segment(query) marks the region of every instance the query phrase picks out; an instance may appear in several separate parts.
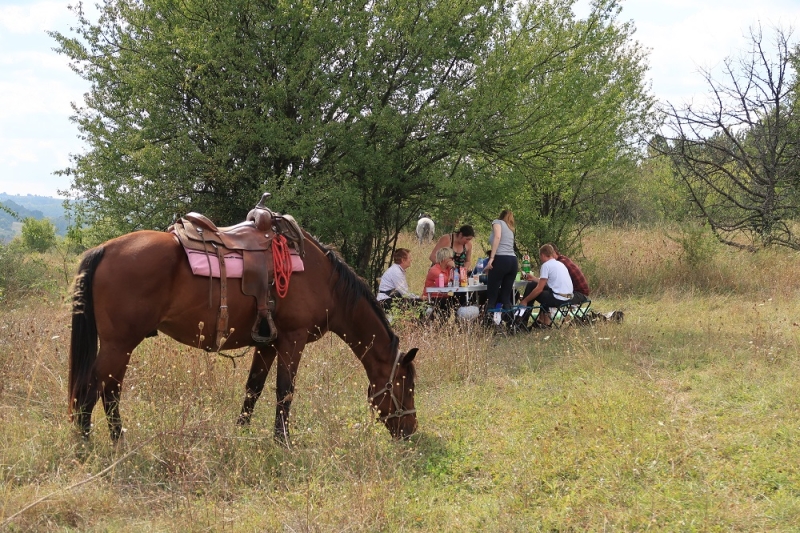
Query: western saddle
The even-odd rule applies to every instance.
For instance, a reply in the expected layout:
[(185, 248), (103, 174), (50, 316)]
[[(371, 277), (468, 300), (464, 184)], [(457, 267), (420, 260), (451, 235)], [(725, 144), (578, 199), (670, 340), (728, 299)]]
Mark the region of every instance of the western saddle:
[[(293, 216), (279, 214), (268, 209), (264, 204), (272, 195), (268, 192), (263, 194), (257, 205), (248, 214), (245, 221), (229, 227), (218, 227), (202, 214), (191, 212), (176, 221), (168, 230), (176, 235), (180, 242), (186, 249), (197, 250), (207, 254), (214, 253), (219, 261), (220, 283), (220, 301), (216, 329), (216, 341), (217, 351), (222, 350), (225, 341), (229, 335), (228, 326), (227, 281), (224, 256), (232, 251), (241, 253), (243, 260), (242, 293), (256, 298), (257, 314), (250, 335), (259, 346), (273, 343), (278, 334), (272, 315), (275, 309), (275, 300), (270, 298), (270, 286), (273, 282), (274, 272), (272, 243), (277, 235), (282, 235), (302, 259), (304, 255), (304, 236)], [(212, 277), (209, 273), (209, 307), (213, 307), (212, 298)]]

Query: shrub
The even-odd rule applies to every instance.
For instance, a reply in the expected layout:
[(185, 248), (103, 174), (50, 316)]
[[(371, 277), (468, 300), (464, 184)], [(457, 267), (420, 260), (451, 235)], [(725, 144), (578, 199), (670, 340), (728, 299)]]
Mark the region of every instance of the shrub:
[(710, 263), (718, 249), (718, 242), (710, 230), (707, 225), (690, 224), (683, 224), (680, 228), (680, 232), (676, 235), (668, 235), (671, 240), (681, 245), (682, 251), (681, 260), (693, 270), (697, 269)]
[(37, 220), (33, 218), (29, 217), (23, 220), (22, 232), (21, 235), (22, 241), (26, 249), (42, 253), (46, 252), (56, 244), (56, 230), (54, 224), (48, 219)]
[(17, 240), (8, 245), (0, 245), (0, 302), (12, 302), (26, 296), (46, 294), (56, 294), (59, 290), (59, 285), (54, 275), (54, 271), (45, 260), (45, 256), (33, 256), (26, 253), (25, 247)]

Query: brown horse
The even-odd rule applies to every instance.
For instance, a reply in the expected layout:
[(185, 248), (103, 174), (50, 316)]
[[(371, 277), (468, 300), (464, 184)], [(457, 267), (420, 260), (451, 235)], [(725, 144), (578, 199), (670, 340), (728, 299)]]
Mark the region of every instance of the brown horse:
[[(123, 435), (119, 406), (123, 379), (133, 350), (143, 339), (160, 331), (187, 345), (213, 351), (217, 306), (210, 306), (209, 278), (193, 275), (183, 249), (173, 234), (151, 231), (141, 231), (115, 238), (87, 252), (80, 265), (74, 291), (69, 381), (69, 414), (85, 438), (90, 434), (92, 410), (98, 399), (102, 399), (113, 441)], [(277, 299), (274, 317), (278, 335), (273, 345), (256, 346), (238, 424), (248, 424), (274, 359), (278, 358), (276, 399), (275, 438), (288, 443), (288, 420), (297, 370), (305, 345), (332, 331), (344, 340), (361, 361), (369, 379), (368, 399), (395, 439), (409, 436), (417, 429), (414, 402), (414, 348), (407, 353), (399, 352), (399, 341), (366, 283), (331, 250), (306, 234), (304, 271), (292, 273), (287, 295)], [(238, 283), (228, 283), (229, 324), (233, 331), (224, 343), (224, 349), (255, 345), (249, 333), (257, 311), (255, 299), (242, 293)], [(219, 302), (219, 279), (214, 279), (212, 301)]]

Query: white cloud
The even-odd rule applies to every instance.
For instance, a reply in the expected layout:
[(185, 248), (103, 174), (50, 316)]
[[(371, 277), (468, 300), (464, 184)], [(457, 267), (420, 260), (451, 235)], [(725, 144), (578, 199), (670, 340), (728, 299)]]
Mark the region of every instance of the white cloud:
[(76, 23), (75, 15), (67, 9), (67, 2), (37, 2), (26, 4), (17, 1), (16, 5), (0, 5), (0, 85), (0, 165), (0, 191), (12, 193), (56, 195), (58, 189), (68, 188), (70, 179), (51, 175), (54, 171), (68, 166), (69, 154), (82, 151), (82, 142), (78, 140), (76, 126), (68, 119), (72, 115), (71, 102), (83, 103), (83, 93), (88, 91), (88, 84), (69, 68), (67, 58), (52, 51), (57, 43), (46, 34), (47, 29), (68, 32), (69, 25)]
[(27, 118), (40, 120), (42, 115), (56, 115), (66, 122), (72, 114), (71, 102), (82, 103), (83, 91), (66, 81), (55, 78), (39, 77), (31, 72), (22, 72), (12, 81), (0, 81), (0, 93), (3, 97), (0, 101), (0, 121), (5, 122)]
[[(60, 55), (49, 49), (44, 49), (40, 50), (26, 50), (8, 51), (0, 56), (0, 65), (5, 73), (11, 68), (36, 70), (62, 76), (73, 76), (77, 77), (69, 67), (69, 62), (66, 56)], [(52, 45), (55, 46), (54, 40)]]
[(0, 192), (12, 194), (35, 194), (47, 196), (57, 196), (57, 191), (69, 189), (70, 177), (52, 175), (54, 171), (64, 168), (69, 164), (69, 153), (77, 152), (81, 146), (78, 140), (70, 141), (70, 137), (47, 136), (27, 137), (10, 137), (0, 136)]
[(69, 21), (74, 20), (74, 15), (69, 11), (67, 3), (63, 2), (45, 1), (25, 4), (0, 6), (0, 28), (15, 34), (35, 34), (54, 29)]
[(705, 99), (709, 86), (699, 71), (710, 70), (716, 79), (720, 74), (719, 69), (727, 57), (738, 57), (749, 49), (749, 29), (760, 24), (765, 36), (769, 36), (776, 25), (787, 29), (800, 21), (800, 4), (795, 0), (762, 0), (756, 3), (749, 0), (627, 0), (622, 3), (623, 9), (620, 17), (622, 21), (632, 20), (637, 30), (634, 38), (650, 51), (649, 62), (654, 95), (659, 99), (678, 105), (692, 100), (696, 101)]

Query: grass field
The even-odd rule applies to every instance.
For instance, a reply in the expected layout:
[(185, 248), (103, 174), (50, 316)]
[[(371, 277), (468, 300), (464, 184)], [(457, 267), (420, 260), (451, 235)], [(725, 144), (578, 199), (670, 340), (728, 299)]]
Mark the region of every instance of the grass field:
[[(69, 306), (55, 298), (17, 301), (0, 309), (0, 530), (29, 531), (800, 531), (800, 258), (795, 252), (777, 251), (750, 254), (714, 248), (704, 263), (691, 268), (680, 258), (681, 248), (657, 230), (605, 229), (587, 237), (583, 264), (596, 291), (593, 305), (598, 311), (625, 310), (624, 323), (537, 332), (508, 338), (453, 324), (436, 327), (397, 323), (403, 349), (419, 346), (417, 392), (419, 431), (409, 442), (392, 442), (383, 426), (372, 422), (365, 398), (367, 381), (361, 365), (340, 340), (329, 335), (305, 351), (293, 407), (293, 448), (278, 447), (272, 440), (274, 382), (261, 399), (249, 430), (235, 428), (250, 358), (248, 354), (236, 363), (186, 347), (162, 336), (145, 341), (134, 353), (123, 391), (122, 412), (127, 430), (124, 447), (111, 446), (100, 407), (94, 412), (97, 430), (84, 450), (65, 418)], [(410, 273), (412, 287), (421, 290), (429, 249), (404, 239), (417, 258)]]

